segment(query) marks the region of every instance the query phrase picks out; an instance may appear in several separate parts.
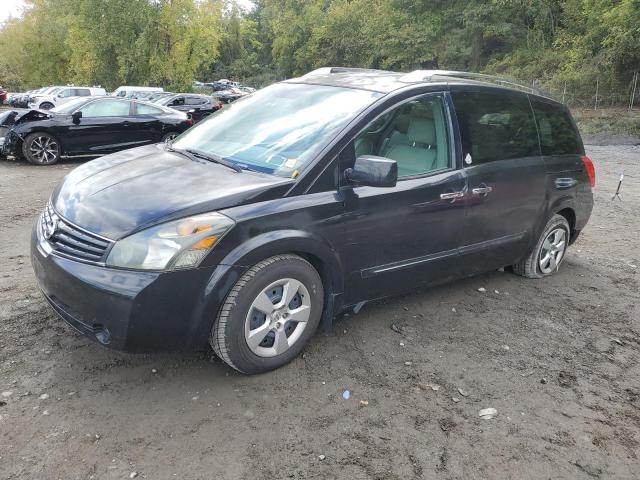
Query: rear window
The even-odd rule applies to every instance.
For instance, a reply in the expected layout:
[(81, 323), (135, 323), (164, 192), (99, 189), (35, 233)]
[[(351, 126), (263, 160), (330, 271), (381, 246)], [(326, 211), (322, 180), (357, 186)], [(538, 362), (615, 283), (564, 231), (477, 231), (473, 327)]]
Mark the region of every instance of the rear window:
[(579, 135), (573, 123), (569, 114), (564, 108), (532, 99), (532, 104), (539, 132), (542, 154), (547, 155), (582, 154), (583, 152)]
[(460, 127), (464, 156), (470, 154), (473, 165), (494, 161), (533, 156), (539, 155), (539, 149), (538, 140), (534, 117), (527, 97), (518, 94), (486, 92), (454, 92), (452, 95)]

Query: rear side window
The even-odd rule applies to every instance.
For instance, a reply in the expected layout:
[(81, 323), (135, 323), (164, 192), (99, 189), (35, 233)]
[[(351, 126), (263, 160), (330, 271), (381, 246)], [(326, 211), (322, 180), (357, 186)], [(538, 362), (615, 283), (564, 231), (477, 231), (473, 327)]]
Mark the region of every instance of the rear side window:
[(540, 154), (534, 117), (527, 97), (518, 94), (485, 92), (454, 92), (452, 95), (460, 127), (463, 150), (463, 156), (471, 155), (471, 164), (475, 165), (493, 161), (535, 156)]
[(542, 155), (582, 154), (582, 149), (578, 134), (568, 112), (564, 108), (532, 99), (532, 104), (539, 132)]
[(90, 96), (91, 94), (90, 90), (88, 89), (74, 89), (74, 95), (77, 96)]
[(200, 105), (204, 103), (206, 103), (206, 99), (205, 99), (201, 97), (189, 96), (191, 97), (187, 97), (186, 102), (187, 105)]
[(158, 108), (149, 105), (136, 103), (136, 114), (139, 115), (159, 115), (164, 113), (164, 111)]

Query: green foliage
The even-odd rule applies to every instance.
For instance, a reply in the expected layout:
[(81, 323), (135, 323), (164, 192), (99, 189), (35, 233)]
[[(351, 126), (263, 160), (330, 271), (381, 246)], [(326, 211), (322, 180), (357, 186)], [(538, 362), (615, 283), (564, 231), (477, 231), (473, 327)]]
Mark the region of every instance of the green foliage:
[(220, 38), (221, 4), (214, 0), (29, 0), (24, 18), (6, 23), (0, 31), (0, 47), (5, 54), (0, 60), (0, 82), (25, 88), (54, 84), (101, 84), (111, 90), (121, 84), (147, 85), (156, 84), (179, 90), (189, 88), (198, 71), (209, 67), (217, 60)]
[(640, 69), (640, 0), (437, 0), (417, 2), (413, 0), (254, 0), (254, 8), (246, 12), (234, 0), (29, 0), (25, 17), (6, 23), (0, 30), (0, 83), (26, 87), (68, 82), (105, 85), (109, 89), (121, 84), (156, 84), (177, 90), (189, 89), (193, 79), (212, 80), (224, 77), (259, 86), (327, 65), (402, 70), (433, 68), (479, 71), (504, 75), (544, 84), (557, 91), (570, 87), (574, 93), (596, 84), (625, 91), (635, 71)]

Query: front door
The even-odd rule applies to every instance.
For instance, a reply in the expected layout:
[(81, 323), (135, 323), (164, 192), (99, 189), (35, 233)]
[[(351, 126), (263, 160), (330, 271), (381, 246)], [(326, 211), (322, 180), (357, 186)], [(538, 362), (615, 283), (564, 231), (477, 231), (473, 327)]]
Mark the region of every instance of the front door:
[(131, 101), (116, 99), (100, 99), (89, 103), (81, 108), (82, 116), (77, 122), (71, 125), (64, 139), (66, 152), (72, 155), (102, 155), (124, 149), (131, 145), (133, 133), (130, 128), (130, 115)]
[(470, 275), (513, 264), (522, 259), (531, 247), (537, 223), (543, 212), (545, 200), (545, 168), (540, 153), (536, 126), (527, 94), (492, 90), (457, 90), (453, 87), (452, 96), (460, 129), (464, 167), (469, 183), (467, 205), (465, 245), (461, 249), (462, 263), (466, 274)]
[(345, 304), (361, 300), (382, 297), (423, 285), (444, 282), (458, 276), (458, 251), (464, 235), (466, 177), (464, 171), (456, 168), (452, 145), (452, 130), (444, 94), (429, 94), (408, 100), (374, 120), (350, 145), (352, 158), (361, 155), (377, 155), (396, 160), (399, 174), (398, 184), (394, 188), (342, 187), (345, 200), (345, 213), (341, 224), (344, 234), (342, 257), (347, 275)]

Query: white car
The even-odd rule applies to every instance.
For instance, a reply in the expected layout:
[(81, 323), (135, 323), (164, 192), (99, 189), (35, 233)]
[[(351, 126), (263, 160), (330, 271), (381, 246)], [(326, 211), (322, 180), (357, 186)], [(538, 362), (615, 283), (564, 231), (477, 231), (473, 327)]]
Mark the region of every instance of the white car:
[(159, 87), (130, 86), (120, 86), (111, 94), (112, 96), (121, 97), (133, 98), (144, 97), (151, 93), (164, 92), (163, 88)]
[(59, 106), (77, 97), (100, 96), (106, 96), (106, 89), (99, 87), (81, 87), (71, 86), (69, 87), (58, 87), (51, 91), (46, 91), (31, 97), (28, 107), (33, 109), (48, 110), (57, 106)]

